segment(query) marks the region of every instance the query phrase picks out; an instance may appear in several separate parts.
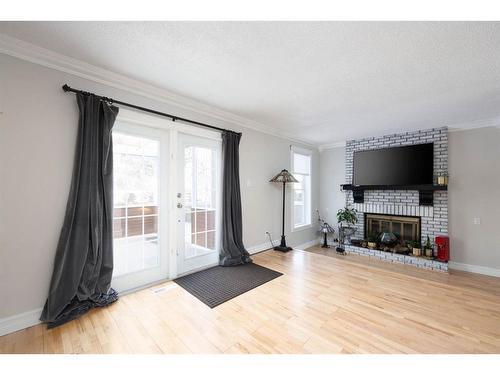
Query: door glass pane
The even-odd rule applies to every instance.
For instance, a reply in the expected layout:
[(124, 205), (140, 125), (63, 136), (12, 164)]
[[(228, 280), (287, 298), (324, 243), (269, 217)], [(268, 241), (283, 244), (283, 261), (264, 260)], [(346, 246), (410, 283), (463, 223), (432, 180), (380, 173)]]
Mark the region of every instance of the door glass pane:
[(113, 132), (114, 198), (113, 226), (114, 242), (114, 277), (159, 266), (158, 226), (159, 216), (159, 141), (117, 132)]
[(215, 167), (216, 157), (216, 150), (208, 147), (196, 146), (186, 146), (184, 149), (184, 171), (185, 197), (184, 201), (185, 217), (185, 258), (189, 258), (210, 253), (215, 250), (216, 216), (216, 171)]

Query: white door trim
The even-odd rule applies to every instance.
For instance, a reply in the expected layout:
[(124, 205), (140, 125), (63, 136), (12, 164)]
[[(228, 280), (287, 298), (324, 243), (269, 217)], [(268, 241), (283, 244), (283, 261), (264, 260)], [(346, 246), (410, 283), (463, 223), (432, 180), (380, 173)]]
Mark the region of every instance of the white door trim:
[(123, 121), (133, 124), (138, 124), (143, 126), (147, 126), (164, 130), (173, 130), (194, 136), (216, 140), (221, 140), (221, 132), (182, 123), (181, 120), (176, 121), (172, 121), (164, 117), (158, 116), (120, 107), (118, 118)]

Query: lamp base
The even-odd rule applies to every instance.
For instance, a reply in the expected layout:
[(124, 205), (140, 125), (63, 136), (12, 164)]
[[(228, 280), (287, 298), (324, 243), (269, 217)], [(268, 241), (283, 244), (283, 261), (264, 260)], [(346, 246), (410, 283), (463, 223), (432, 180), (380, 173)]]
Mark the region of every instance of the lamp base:
[(327, 242), (327, 233), (324, 233), (324, 240), (322, 245), (320, 246), (323, 248), (328, 248), (330, 247)]
[(292, 250), (292, 248), (287, 246), (285, 237), (283, 234), (281, 237), (281, 242), (279, 246), (274, 247), (274, 251), (275, 250), (283, 252), (287, 252), (291, 250)]
[(272, 249), (283, 252), (287, 252), (293, 249), (291, 247), (283, 246), (277, 246)]

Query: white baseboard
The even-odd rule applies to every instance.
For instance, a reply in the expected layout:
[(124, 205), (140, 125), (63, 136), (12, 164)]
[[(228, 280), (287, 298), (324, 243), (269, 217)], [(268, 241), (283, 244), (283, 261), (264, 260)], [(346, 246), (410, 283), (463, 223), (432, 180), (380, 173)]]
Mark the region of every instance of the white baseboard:
[(316, 245), (320, 243), (321, 243), (321, 238), (317, 238), (315, 239), (310, 241), (302, 244), (296, 245), (293, 246), (293, 248), (300, 250), (304, 250), (308, 248)]
[(270, 242), (267, 242), (265, 243), (247, 248), (247, 250), (251, 255), (256, 254), (260, 252), (265, 251), (272, 248)]
[(36, 325), (40, 323), (39, 319), (42, 311), (42, 308), (37, 309), (26, 312), (12, 316), (6, 318), (0, 319), (0, 336), (6, 335), (10, 333), (30, 327)]
[[(247, 248), (247, 250), (251, 255), (256, 254), (260, 252), (268, 250), (272, 248), (270, 243), (268, 242), (265, 243)], [(301, 244), (297, 245), (292, 245), (292, 249), (293, 248), (301, 250), (314, 246), (320, 243), (320, 238)], [(279, 244), (279, 242), (275, 242), (275, 246)]]
[(450, 261), (449, 264), (449, 268), (457, 270), (465, 271), (475, 273), (491, 276), (500, 277), (500, 269), (476, 265), (461, 263)]

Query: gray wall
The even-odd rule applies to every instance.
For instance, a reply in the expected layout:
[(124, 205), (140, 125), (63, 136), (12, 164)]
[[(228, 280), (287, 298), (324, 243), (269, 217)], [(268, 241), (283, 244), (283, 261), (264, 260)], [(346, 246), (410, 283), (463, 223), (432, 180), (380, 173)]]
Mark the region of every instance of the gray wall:
[[(42, 307), (48, 290), (55, 250), (64, 214), (70, 183), (77, 125), (77, 107), (74, 95), (62, 93), (61, 86), (64, 82), (75, 87), (186, 117), (243, 132), (240, 151), (242, 196), (244, 231), (244, 243), (248, 248), (268, 242), (264, 232), (268, 229), (277, 239), (281, 228), (281, 189), (267, 181), (281, 169), (290, 167), (290, 141), (243, 128), (168, 105), (54, 70), (0, 54), (0, 119), (0, 319)], [(316, 150), (313, 155), (312, 210), (317, 209), (319, 202), (319, 156)], [(292, 246), (316, 239), (316, 225), (309, 229), (288, 234), (288, 240)], [(287, 233), (290, 226), (287, 216)]]
[[(451, 245), (451, 256), (453, 262), (462, 263), (500, 269), (500, 136), (500, 128), (481, 128), (483, 129), (453, 132), (449, 133), (449, 229)], [(474, 224), (474, 218), (480, 218), (480, 224)]]
[[(500, 205), (500, 128), (491, 127), (472, 130), (449, 132), (448, 137), (448, 168), (450, 176), (448, 192), (448, 230), (450, 237), (452, 262), (492, 268), (500, 270), (500, 231), (499, 227)], [(321, 199), (321, 206), (343, 205), (343, 197), (339, 199), (338, 184), (344, 183), (345, 147), (321, 151), (321, 179), (320, 183)], [(474, 224), (474, 218), (480, 218), (480, 225)]]
[(340, 184), (345, 184), (345, 147), (339, 147), (336, 148), (324, 150), (320, 154), (320, 212), (322, 217), (331, 225), (336, 229), (337, 223), (336, 214), (338, 210), (345, 206), (345, 193), (340, 191)]

